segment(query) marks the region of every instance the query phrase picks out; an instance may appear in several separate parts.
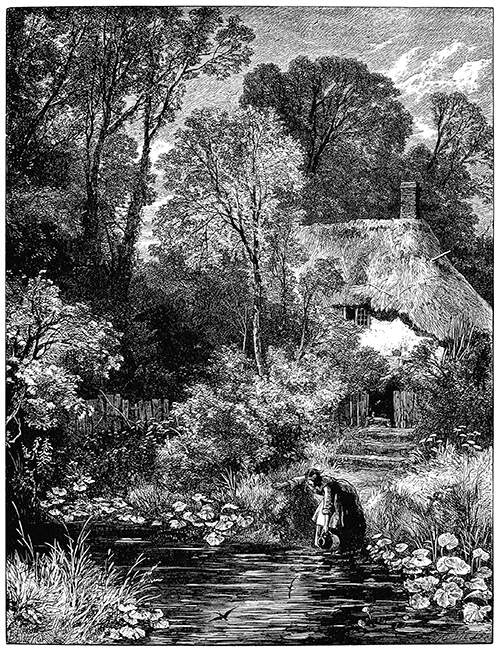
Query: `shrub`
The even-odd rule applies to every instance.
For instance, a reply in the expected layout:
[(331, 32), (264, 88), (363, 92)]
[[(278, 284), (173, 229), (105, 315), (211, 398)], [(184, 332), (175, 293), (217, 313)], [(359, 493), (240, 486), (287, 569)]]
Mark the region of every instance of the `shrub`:
[[(87, 543), (88, 529), (84, 529), (76, 541), (68, 540), (67, 549), (56, 542), (43, 553), (35, 552), (30, 542), (21, 531), (23, 550), (14, 552), (8, 559), (6, 568), (7, 588), (7, 638), (9, 643), (34, 644), (75, 644), (104, 642), (111, 626), (117, 625), (128, 634), (145, 635), (144, 620), (163, 621), (161, 612), (144, 616), (141, 628), (123, 620), (124, 612), (135, 612), (151, 595), (150, 571), (140, 574), (136, 563), (125, 576), (114, 565), (110, 557), (103, 567), (98, 565), (92, 560)], [(133, 631), (128, 633), (127, 628)]]
[(461, 547), (468, 558), (475, 547), (491, 548), (492, 540), (492, 453), (491, 449), (468, 455), (461, 454), (455, 448), (450, 446), (404, 475), (394, 480), (374, 494), (367, 504), (368, 519), (373, 531), (388, 534), (394, 539), (420, 546), (429, 541), (435, 546), (438, 535), (443, 532), (452, 531), (457, 535)]
[[(475, 444), (484, 446), (491, 442), (493, 427), (493, 391), (491, 360), (491, 342), (487, 337), (475, 335), (470, 331), (467, 341), (449, 341), (440, 354), (435, 343), (426, 342), (416, 348), (404, 372), (403, 380), (419, 394), (419, 419), (415, 432), (423, 441), (432, 436), (446, 443), (451, 442), (459, 445), (467, 444), (467, 439), (473, 439)], [(462, 342), (462, 350), (458, 344)]]
[(55, 479), (62, 485), (69, 487), (82, 474), (90, 475), (94, 480), (94, 490), (105, 493), (124, 494), (137, 482), (151, 478), (155, 474), (157, 454), (166, 436), (164, 424), (150, 421), (133, 423), (119, 431), (98, 428), (81, 435), (73, 434), (67, 441), (59, 457), (59, 475)]
[(210, 383), (198, 384), (191, 388), (191, 396), (183, 403), (175, 404), (171, 412), (170, 425), (172, 435), (160, 453), (159, 467), (172, 489), (196, 489), (200, 485), (209, 485), (228, 469), (245, 474), (250, 472), (267, 471), (300, 458), (305, 444), (314, 434), (329, 430), (334, 426), (336, 409), (343, 394), (343, 385), (326, 362), (306, 354), (300, 361), (290, 360), (282, 350), (269, 350), (268, 355), (269, 373), (267, 377), (257, 377), (247, 359), (237, 351), (226, 349), (214, 358)]

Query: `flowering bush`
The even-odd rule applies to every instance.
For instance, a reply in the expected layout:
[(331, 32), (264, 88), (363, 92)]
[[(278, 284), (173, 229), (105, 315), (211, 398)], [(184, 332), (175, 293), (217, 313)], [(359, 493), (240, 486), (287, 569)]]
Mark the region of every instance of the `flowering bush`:
[(481, 548), (474, 549), (469, 562), (455, 554), (460, 541), (452, 532), (438, 535), (435, 543), (429, 539), (426, 547), (417, 548), (410, 552), (407, 543), (394, 543), (391, 539), (380, 534), (375, 535), (368, 549), (373, 559), (382, 561), (392, 570), (400, 571), (406, 576), (404, 587), (409, 595), (409, 606), (415, 610), (429, 610), (433, 607), (445, 612), (461, 610), (463, 620), (467, 623), (480, 622), (485, 620), (492, 607), (487, 603), (492, 597), (492, 591), (487, 582), (492, 576), (491, 569), (485, 564), (490, 558), (490, 554)]

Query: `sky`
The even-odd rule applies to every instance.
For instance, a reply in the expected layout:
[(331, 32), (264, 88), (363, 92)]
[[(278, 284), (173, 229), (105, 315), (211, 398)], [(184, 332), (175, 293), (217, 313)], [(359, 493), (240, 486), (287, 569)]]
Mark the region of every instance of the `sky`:
[(433, 132), (428, 103), (430, 94), (437, 91), (460, 91), (479, 104), (488, 118), (492, 119), (493, 75), (492, 71), (493, 25), (493, 10), (489, 8), (295, 7), (232, 7), (223, 8), (225, 15), (238, 14), (244, 23), (255, 30), (254, 53), (250, 66), (240, 73), (222, 81), (207, 77), (196, 79), (188, 89), (182, 111), (175, 123), (156, 143), (153, 152), (155, 157), (170, 147), (175, 129), (194, 108), (205, 106), (236, 107), (241, 93), (244, 74), (260, 63), (274, 62), (284, 70), (297, 55), (308, 55), (311, 59), (329, 55), (355, 58), (366, 63), (370, 70), (390, 76), (401, 93), (400, 99), (414, 116), (414, 134), (411, 140), (432, 140)]

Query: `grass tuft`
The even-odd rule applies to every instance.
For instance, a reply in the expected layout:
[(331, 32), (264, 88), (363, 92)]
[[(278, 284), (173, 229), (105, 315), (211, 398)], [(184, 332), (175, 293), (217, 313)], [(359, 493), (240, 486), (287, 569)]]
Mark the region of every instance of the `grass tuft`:
[(22, 550), (15, 551), (7, 560), (6, 569), (7, 595), (7, 639), (9, 643), (26, 644), (72, 644), (105, 642), (104, 634), (107, 628), (113, 625), (118, 616), (118, 605), (126, 603), (141, 604), (151, 596), (150, 578), (151, 571), (140, 572), (138, 568), (139, 560), (124, 575), (114, 564), (110, 555), (103, 567), (98, 565), (93, 560), (87, 543), (89, 531), (86, 525), (76, 540), (68, 539), (66, 549), (58, 542), (47, 546), (47, 552), (35, 552), (29, 538), (19, 528)]

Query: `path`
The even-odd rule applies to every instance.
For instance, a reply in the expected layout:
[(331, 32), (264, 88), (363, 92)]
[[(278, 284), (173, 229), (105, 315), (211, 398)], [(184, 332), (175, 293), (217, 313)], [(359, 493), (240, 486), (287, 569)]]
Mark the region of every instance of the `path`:
[(370, 493), (373, 489), (378, 488), (389, 478), (399, 471), (403, 471), (408, 464), (411, 451), (417, 447), (413, 439), (413, 429), (401, 429), (372, 425), (358, 430), (349, 441), (349, 447), (355, 448), (355, 453), (342, 452), (335, 457), (335, 464), (339, 467), (341, 475), (352, 483), (358, 490), (362, 498)]

